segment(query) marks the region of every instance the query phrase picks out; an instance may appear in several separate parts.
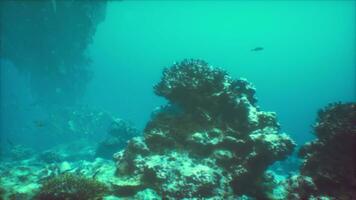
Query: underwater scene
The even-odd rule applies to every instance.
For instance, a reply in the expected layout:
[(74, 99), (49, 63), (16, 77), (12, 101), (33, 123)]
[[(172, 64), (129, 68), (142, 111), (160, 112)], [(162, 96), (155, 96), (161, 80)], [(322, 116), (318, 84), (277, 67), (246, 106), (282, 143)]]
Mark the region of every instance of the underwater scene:
[(1, 0), (0, 5), (0, 114), (0, 200), (240, 200), (356, 200), (356, 1), (288, 1), (217, 1), (200, 1), (62, 0)]

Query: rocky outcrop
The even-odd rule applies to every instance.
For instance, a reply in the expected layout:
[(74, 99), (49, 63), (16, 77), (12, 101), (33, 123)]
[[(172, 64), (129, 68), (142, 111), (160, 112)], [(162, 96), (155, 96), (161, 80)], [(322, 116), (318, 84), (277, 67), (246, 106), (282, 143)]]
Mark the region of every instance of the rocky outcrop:
[(126, 149), (115, 154), (115, 158), (117, 162), (117, 176), (120, 181), (116, 181), (117, 195), (126, 196), (132, 196), (141, 191), (148, 189), (152, 190), (165, 199), (198, 198), (216, 198), (220, 199), (233, 198), (245, 195), (257, 198), (267, 198), (266, 185), (269, 179), (265, 174), (266, 168), (276, 161), (285, 159), (293, 150), (295, 144), (287, 135), (280, 132), (275, 113), (262, 111), (258, 108), (253, 85), (244, 79), (233, 80), (224, 70), (209, 65), (205, 62), (200, 60), (185, 60), (164, 70), (162, 79), (154, 88), (155, 93), (166, 98), (170, 102), (154, 113), (151, 120), (145, 128), (143, 137), (137, 137), (131, 140)]
[[(314, 126), (314, 132), (317, 138), (313, 141), (308, 143), (301, 148), (299, 154), (303, 161), (300, 171), (300, 176), (289, 180), (289, 191), (290, 199), (305, 199), (323, 196), (333, 199), (356, 199), (356, 179), (355, 175), (356, 169), (355, 161), (356, 143), (356, 103), (335, 103), (327, 106), (323, 109), (319, 111), (317, 120)], [(298, 180), (293, 182), (293, 179)]]

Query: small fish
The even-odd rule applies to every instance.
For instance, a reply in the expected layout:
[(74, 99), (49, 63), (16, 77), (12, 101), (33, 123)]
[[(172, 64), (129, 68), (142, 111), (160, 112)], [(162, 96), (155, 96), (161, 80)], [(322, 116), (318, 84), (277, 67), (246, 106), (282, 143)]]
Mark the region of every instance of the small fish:
[(12, 147), (14, 147), (15, 146), (13, 142), (8, 138), (7, 139), (7, 143)]
[(58, 174), (63, 174), (68, 173), (73, 169), (67, 169), (63, 171), (58, 172), (60, 173)]
[(98, 174), (100, 171), (100, 169), (98, 169), (93, 173), (92, 178), (93, 179), (95, 179)]
[(45, 122), (40, 120), (37, 120), (33, 121), (34, 125), (39, 128), (42, 128), (46, 126)]
[(262, 47), (256, 47), (250, 50), (253, 51), (261, 51), (265, 49)]

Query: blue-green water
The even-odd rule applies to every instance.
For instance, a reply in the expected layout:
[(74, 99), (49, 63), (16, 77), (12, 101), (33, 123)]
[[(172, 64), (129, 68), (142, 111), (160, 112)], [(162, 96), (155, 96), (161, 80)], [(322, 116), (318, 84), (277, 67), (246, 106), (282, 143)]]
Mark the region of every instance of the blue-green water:
[[(300, 189), (291, 187), (302, 180), (293, 179), (288, 175), (324, 175), (307, 168), (299, 168), (300, 159), (295, 156), (301, 146), (314, 139), (313, 128), (319, 110), (334, 102), (356, 102), (356, 1), (107, 1), (74, 1), (46, 0), (40, 1), (6, 0), (0, 2), (0, 63), (1, 107), (0, 130), (0, 198), (11, 199), (30, 199), (42, 189), (43, 181), (52, 178), (61, 178), (63, 174), (79, 175), (112, 187), (107, 195), (134, 190), (133, 199), (145, 199), (152, 194), (143, 189), (153, 186), (157, 198), (202, 197), (213, 188), (205, 189), (206, 185), (216, 187), (213, 194), (218, 197), (228, 196), (234, 199), (246, 199), (243, 194), (257, 199), (273, 190), (268, 199), (286, 199), (287, 190)], [(173, 69), (168, 77), (161, 77), (164, 69), (184, 59), (201, 59), (213, 66), (222, 68), (234, 79), (245, 78), (256, 87), (257, 106), (263, 111), (276, 112), (281, 128), (288, 135), (280, 135), (272, 113), (257, 112), (248, 89), (236, 85), (245, 83), (226, 78), (218, 92), (210, 88), (207, 97), (196, 91), (187, 94), (199, 93), (191, 99), (203, 104), (190, 106), (177, 95), (173, 100), (168, 98), (171, 87), (166, 81), (175, 76)], [(350, 144), (344, 148), (331, 142), (331, 147), (313, 143), (321, 149), (325, 148), (327, 158), (314, 161), (326, 169), (326, 176), (339, 184), (349, 168), (331, 179), (327, 170), (333, 169), (334, 160), (349, 164), (348, 148), (352, 149)], [(334, 106), (323, 112), (327, 125), (319, 127), (318, 136), (339, 133), (331, 127), (335, 121), (348, 125), (348, 116), (354, 116), (355, 104)], [(140, 174), (145, 163), (166, 176), (158, 188), (154, 178), (147, 184), (144, 176), (150, 177), (151, 171)], [(135, 178), (143, 176), (138, 182), (126, 180), (130, 166), (135, 166)], [(154, 86), (161, 81), (162, 87), (156, 91), (170, 100), (171, 106), (157, 108), (170, 102), (154, 94)], [(201, 61), (192, 60), (184, 62), (201, 69), (209, 71)], [(346, 180), (345, 187), (333, 195), (337, 196), (350, 189)], [(200, 77), (199, 81), (209, 84), (211, 77)], [(213, 177), (225, 171), (220, 183)], [(203, 190), (194, 193), (195, 185), (203, 185)], [(265, 178), (267, 170), (272, 170), (275, 175)], [(324, 195), (323, 188), (319, 187), (316, 195)], [(347, 153), (340, 159), (338, 154), (342, 149)], [(199, 149), (199, 145), (207, 146), (213, 150)], [(341, 118), (336, 119), (325, 117), (330, 114)], [(214, 104), (209, 108), (203, 99)], [(352, 134), (342, 130), (346, 136), (352, 138)], [(84, 187), (85, 195), (93, 191)], [(313, 157), (325, 154), (315, 151)], [(304, 165), (310, 157), (304, 155)], [(297, 146), (293, 151), (293, 139)], [(181, 194), (181, 188), (188, 193)], [(124, 151), (129, 141), (131, 145)], [(136, 167), (133, 162), (141, 162)], [(306, 152), (315, 146), (307, 147)]]
[[(119, 117), (130, 121), (142, 130), (156, 107), (164, 104), (165, 100), (155, 95), (152, 88), (160, 79), (163, 68), (185, 58), (196, 58), (205, 60), (212, 65), (224, 68), (234, 78), (245, 77), (256, 86), (258, 102), (262, 110), (277, 112), (282, 129), (293, 137), (298, 144), (302, 144), (312, 139), (311, 126), (314, 122), (317, 110), (331, 102), (339, 101), (346, 102), (355, 101), (355, 1), (177, 1), (110, 1), (107, 5), (104, 20), (99, 23), (91, 43), (85, 50), (87, 55), (92, 61), (89, 67), (92, 72), (90, 80), (82, 91), (79, 103), (110, 112)], [(32, 121), (45, 118), (47, 110), (27, 112), (42, 103), (31, 92), (28, 83), (31, 79), (47, 79), (45, 74), (37, 78), (18, 70), (4, 57), (2, 61), (2, 135), (28, 135), (36, 141), (24, 140), (29, 143), (41, 140), (26, 132), (39, 132), (26, 130)], [(65, 96), (66, 91), (57, 86), (41, 86)], [(80, 82), (81, 78), (80, 74), (70, 82)], [(250, 51), (256, 47), (263, 47), (262, 51)], [(17, 124), (20, 117), (26, 124)], [(55, 41), (60, 45), (61, 41), (60, 35)], [(64, 28), (66, 22), (59, 20)], [(30, 50), (36, 51), (41, 45)]]
[[(225, 1), (221, 2), (211, 1), (171, 1), (125, 2), (109, 2), (105, 21), (100, 24), (90, 51), (94, 61), (95, 75), (88, 89), (87, 100), (92, 104), (101, 106), (135, 122), (142, 127), (148, 119), (152, 108), (163, 103), (161, 99), (153, 94), (152, 87), (160, 78), (162, 69), (183, 58), (201, 58), (215, 66), (225, 68), (234, 78), (245, 77), (256, 86), (259, 105), (263, 110), (276, 111), (283, 130), (289, 133), (300, 144), (312, 138), (310, 125), (314, 122), (317, 110), (330, 102), (339, 101), (355, 101), (355, 2), (351, 1)], [(249, 50), (258, 46), (265, 47), (263, 51), (255, 52)]]

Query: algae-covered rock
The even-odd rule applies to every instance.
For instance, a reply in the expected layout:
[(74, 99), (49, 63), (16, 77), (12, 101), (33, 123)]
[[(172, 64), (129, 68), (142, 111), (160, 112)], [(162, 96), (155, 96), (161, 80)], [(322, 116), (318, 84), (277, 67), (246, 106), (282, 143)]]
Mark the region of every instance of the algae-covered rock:
[[(107, 185), (110, 190), (110, 184), (116, 178), (114, 176), (116, 169), (115, 163), (110, 160), (98, 158), (95, 159), (85, 160), (78, 156), (78, 150), (72, 150), (78, 148), (87, 151), (87, 148), (82, 148), (84, 147), (77, 142), (58, 146), (45, 152), (46, 155), (49, 152), (53, 153), (54, 152), (62, 157), (64, 160), (60, 162), (52, 162), (53, 160), (42, 159), (43, 154), (40, 152), (33, 154), (30, 158), (23, 160), (11, 160), (11, 159), (0, 162), (0, 188), (4, 189), (3, 199), (9, 200), (13, 199), (26, 200), (33, 200), (35, 195), (41, 190), (42, 185), (48, 182), (45, 180), (51, 180), (55, 177), (60, 177), (64, 174), (68, 173), (72, 173), (83, 178), (80, 179), (81, 184), (85, 187), (87, 187), (85, 180), (98, 181)], [(59, 183), (57, 188), (53, 188), (53, 191), (61, 188)], [(67, 187), (67, 182), (60, 182), (63, 183), (63, 187)], [(68, 159), (66, 158), (76, 157), (76, 160)], [(90, 143), (85, 143), (85, 145), (90, 147)], [(74, 186), (73, 189), (77, 190)], [(89, 186), (88, 189), (92, 189)]]
[(36, 196), (36, 199), (41, 200), (90, 200), (102, 199), (107, 191), (107, 187), (103, 184), (93, 179), (86, 178), (82, 176), (68, 173), (66, 173), (49, 179), (44, 182), (40, 190)]
[(291, 177), (286, 181), (288, 192), (287, 197), (290, 199), (309, 199), (312, 195), (316, 195), (317, 193), (317, 189), (311, 177), (303, 176), (299, 175), (295, 175)]
[(312, 198), (319, 196), (330, 197), (330, 199), (356, 199), (356, 179), (355, 175), (356, 169), (355, 161), (356, 143), (356, 103), (335, 103), (327, 106), (323, 109), (319, 111), (317, 120), (314, 126), (314, 132), (317, 137), (315, 140), (305, 145), (300, 149), (299, 154), (303, 161), (300, 171), (300, 177), (295, 177), (289, 181), (289, 195), (295, 199), (303, 199)]
[[(156, 94), (164, 97), (169, 101), (167, 105), (155, 111), (145, 128), (143, 137), (132, 139), (125, 150), (115, 154), (117, 165), (117, 178), (123, 180), (134, 179), (136, 184), (133, 191), (130, 181), (127, 185), (131, 197), (148, 189), (164, 199), (210, 199), (243, 199), (248, 197), (262, 199), (268, 198), (270, 178), (265, 174), (267, 167), (276, 161), (285, 159), (293, 150), (295, 143), (285, 134), (281, 134), (275, 113), (261, 111), (256, 105), (255, 90), (252, 84), (245, 79), (236, 80), (229, 76), (224, 70), (209, 65), (205, 62), (200, 60), (185, 60), (164, 70), (162, 79), (154, 88)], [(120, 193), (124, 187), (121, 183), (120, 188)]]
[(140, 177), (129, 177), (123, 178), (123, 177), (111, 183), (111, 187), (115, 194), (126, 197), (127, 196), (131, 196), (136, 194), (137, 192), (138, 191), (144, 189), (143, 185), (140, 179)]
[(213, 191), (216, 189), (220, 189), (225, 182), (222, 172), (219, 168), (214, 168), (214, 166), (209, 159), (196, 159), (189, 157), (189, 154), (172, 151), (163, 155), (155, 155), (149, 156), (137, 162), (137, 166), (143, 169), (143, 176), (142, 180), (147, 185), (155, 184), (154, 187), (160, 188), (164, 193), (163, 195), (167, 198), (176, 198), (195, 197), (204, 198), (208, 197), (219, 191)]

